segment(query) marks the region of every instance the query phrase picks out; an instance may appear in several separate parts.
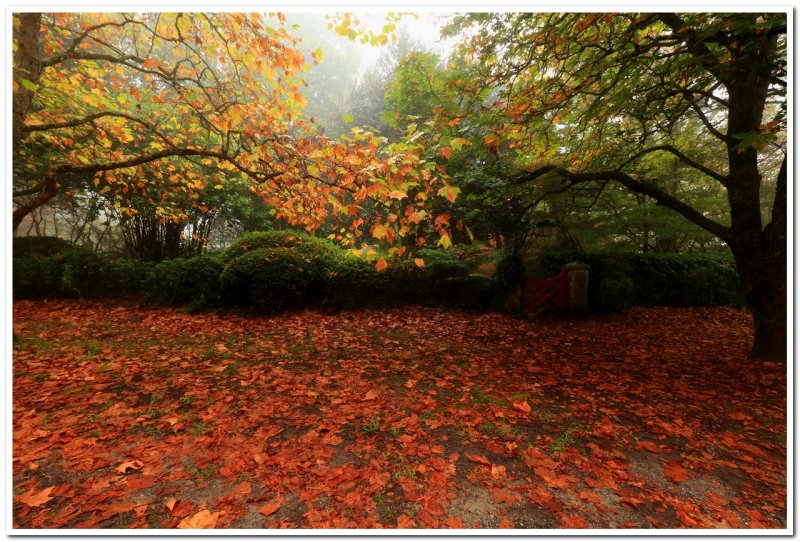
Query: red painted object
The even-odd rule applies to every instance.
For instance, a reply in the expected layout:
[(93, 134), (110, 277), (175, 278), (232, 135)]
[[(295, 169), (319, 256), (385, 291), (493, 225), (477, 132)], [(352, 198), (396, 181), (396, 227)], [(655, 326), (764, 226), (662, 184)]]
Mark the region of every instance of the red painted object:
[(562, 311), (566, 311), (568, 302), (568, 272), (565, 268), (557, 275), (547, 279), (538, 279), (527, 276), (523, 290), (523, 299), (522, 303), (524, 312), (528, 316), (533, 316), (546, 309), (550, 308)]

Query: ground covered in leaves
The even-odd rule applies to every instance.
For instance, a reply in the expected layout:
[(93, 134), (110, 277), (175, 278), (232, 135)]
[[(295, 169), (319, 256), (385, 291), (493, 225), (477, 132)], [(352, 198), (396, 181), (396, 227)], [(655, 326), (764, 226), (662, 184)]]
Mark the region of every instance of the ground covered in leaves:
[(730, 309), (633, 309), (624, 315), (594, 316), (584, 321), (520, 321), (500, 314), (474, 314), (423, 308), (331, 314), (300, 312), (261, 318), (222, 314), (186, 314), (163, 309), (135, 309), (97, 303), (55, 301), (14, 303), (13, 428), (13, 521), (15, 528), (528, 528), (786, 528), (786, 366), (745, 359), (752, 332), (748, 314)]

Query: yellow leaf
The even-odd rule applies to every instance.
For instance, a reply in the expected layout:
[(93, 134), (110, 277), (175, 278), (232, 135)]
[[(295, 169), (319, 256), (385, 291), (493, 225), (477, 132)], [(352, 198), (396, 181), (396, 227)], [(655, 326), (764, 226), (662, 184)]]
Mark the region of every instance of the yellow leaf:
[(373, 237), (374, 237), (378, 239), (382, 239), (386, 237), (387, 236), (387, 232), (386, 228), (382, 225), (381, 226), (380, 224), (375, 226), (372, 233)]
[(450, 140), (450, 145), (454, 150), (458, 150), (465, 145), (469, 145), (471, 143), (466, 139), (458, 137), (457, 137)]
[(445, 249), (451, 248), (452, 244), (452, 243), (450, 238), (448, 234), (443, 234), (437, 244), (437, 246), (441, 246)]

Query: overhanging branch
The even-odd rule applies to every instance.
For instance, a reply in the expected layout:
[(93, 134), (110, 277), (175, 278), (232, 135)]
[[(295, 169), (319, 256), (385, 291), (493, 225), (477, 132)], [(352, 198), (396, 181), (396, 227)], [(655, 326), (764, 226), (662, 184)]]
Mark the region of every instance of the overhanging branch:
[(634, 178), (619, 170), (612, 170), (578, 173), (570, 171), (560, 166), (552, 165), (546, 165), (524, 174), (514, 180), (514, 184), (521, 184), (533, 182), (548, 174), (554, 174), (568, 182), (547, 192), (547, 195), (563, 192), (571, 187), (581, 183), (600, 181), (615, 181), (621, 184), (633, 192), (647, 196), (655, 200), (658, 204), (674, 210), (692, 222), (726, 242), (730, 244), (730, 229), (707, 217), (689, 205), (670, 195), (651, 183), (647, 183)]

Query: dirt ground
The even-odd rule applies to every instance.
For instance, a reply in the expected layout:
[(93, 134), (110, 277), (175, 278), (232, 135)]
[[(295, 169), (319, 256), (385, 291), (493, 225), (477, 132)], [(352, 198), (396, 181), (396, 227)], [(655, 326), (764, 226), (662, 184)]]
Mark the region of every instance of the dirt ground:
[(229, 314), (187, 314), (177, 311), (74, 301), (15, 302), (14, 306), (13, 417), (14, 528), (21, 529), (117, 528), (122, 529), (205, 528), (242, 529), (345, 528), (617, 529), (634, 528), (786, 528), (786, 365), (747, 360), (752, 325), (746, 312), (729, 309), (634, 308), (625, 314), (567, 321), (550, 318), (524, 322), (501, 314), (477, 314), (416, 307), (377, 312), (295, 312), (269, 318)]

